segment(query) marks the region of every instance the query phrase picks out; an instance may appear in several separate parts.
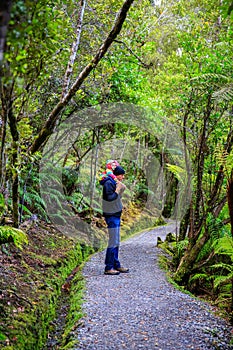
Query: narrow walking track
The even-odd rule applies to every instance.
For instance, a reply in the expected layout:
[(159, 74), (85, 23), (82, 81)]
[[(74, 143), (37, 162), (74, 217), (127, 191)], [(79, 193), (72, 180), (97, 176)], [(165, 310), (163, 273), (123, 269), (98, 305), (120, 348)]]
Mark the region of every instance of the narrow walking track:
[(149, 232), (145, 232), (129, 239), (121, 244), (120, 257), (121, 263), (130, 268), (130, 273), (116, 276), (107, 276), (103, 274), (104, 268), (104, 258), (105, 252), (96, 253), (85, 266), (83, 272), (87, 281), (86, 300), (83, 306), (86, 316), (83, 320), (83, 325), (75, 331), (74, 335), (79, 341), (79, 346), (73, 349), (117, 350), (124, 349), (130, 350), (139, 349), (183, 350), (192, 349), (198, 350), (215, 349), (233, 349), (229, 344), (229, 339), (233, 329), (223, 320), (214, 316), (211, 310), (210, 306), (189, 296), (177, 290), (167, 282), (165, 275), (158, 266), (158, 251), (156, 244), (158, 236), (164, 239), (167, 233), (174, 231), (175, 227), (171, 225), (160, 227)]

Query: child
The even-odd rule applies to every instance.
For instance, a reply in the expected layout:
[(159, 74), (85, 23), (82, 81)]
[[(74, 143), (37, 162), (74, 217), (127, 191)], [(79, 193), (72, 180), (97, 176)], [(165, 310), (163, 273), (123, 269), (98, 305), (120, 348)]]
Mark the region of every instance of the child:
[(108, 176), (112, 177), (111, 178), (117, 182), (117, 178), (116, 177), (113, 173), (113, 171), (118, 165), (119, 167), (119, 163), (115, 160), (108, 160), (106, 163), (106, 170), (100, 175), (99, 180), (100, 181), (107, 177)]

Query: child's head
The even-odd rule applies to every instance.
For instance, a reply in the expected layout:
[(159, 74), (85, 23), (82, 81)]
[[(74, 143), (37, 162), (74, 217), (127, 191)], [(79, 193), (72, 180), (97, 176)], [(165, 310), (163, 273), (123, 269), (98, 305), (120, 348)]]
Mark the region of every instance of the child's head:
[(115, 160), (107, 160), (106, 164), (106, 168), (113, 171), (118, 165), (119, 167), (119, 163)]

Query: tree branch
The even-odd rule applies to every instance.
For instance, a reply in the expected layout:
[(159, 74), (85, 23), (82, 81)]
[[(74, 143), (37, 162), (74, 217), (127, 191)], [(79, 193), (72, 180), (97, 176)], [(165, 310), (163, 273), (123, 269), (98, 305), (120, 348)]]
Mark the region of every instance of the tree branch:
[(117, 43), (123, 44), (132, 55), (140, 62), (143, 67), (148, 69), (152, 67), (153, 65), (153, 63), (148, 64), (142, 61), (139, 56), (136, 55), (131, 48), (122, 41), (120, 40), (113, 40)]
[(126, 0), (123, 5), (120, 11), (119, 11), (112, 29), (107, 37), (104, 42), (99, 49), (97, 53), (91, 61), (82, 71), (79, 75), (76, 80), (71, 87), (69, 91), (59, 102), (54, 108), (50, 114), (44, 126), (35, 140), (31, 147), (30, 152), (34, 153), (39, 150), (42, 145), (46, 142), (47, 138), (51, 135), (56, 124), (56, 122), (60, 113), (68, 103), (75, 94), (82, 84), (84, 80), (88, 77), (91, 71), (97, 66), (99, 62), (104, 56), (114, 40), (120, 32), (129, 10), (134, 0)]
[[(216, 177), (215, 183), (213, 187), (212, 192), (209, 199), (208, 204), (209, 207), (212, 208), (214, 207), (218, 197), (219, 191), (221, 187), (224, 177), (224, 166), (225, 165), (221, 164)], [(231, 152), (233, 144), (233, 129), (231, 129), (227, 137), (227, 141), (224, 147), (224, 149), (228, 154)]]

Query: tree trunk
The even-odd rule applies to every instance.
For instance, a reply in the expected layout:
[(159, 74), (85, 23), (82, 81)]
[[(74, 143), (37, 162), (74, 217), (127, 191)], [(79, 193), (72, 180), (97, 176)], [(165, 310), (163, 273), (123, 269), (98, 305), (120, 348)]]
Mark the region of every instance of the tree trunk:
[(19, 223), (19, 189), (18, 162), (18, 152), (19, 134), (17, 128), (17, 121), (13, 113), (13, 108), (12, 104), (14, 103), (10, 99), (9, 104), (8, 116), (11, 135), (13, 140), (12, 147), (12, 165), (11, 163), (12, 169), (12, 197), (13, 219), (13, 223), (14, 227), (18, 227)]
[(63, 98), (68, 92), (70, 81), (73, 72), (73, 68), (80, 42), (81, 33), (83, 20), (84, 13), (86, 4), (86, 0), (81, 0), (79, 5), (80, 7), (76, 32), (76, 39), (73, 43), (72, 45), (70, 58), (67, 67), (65, 74), (63, 86), (62, 97)]
[(209, 117), (210, 112), (208, 110), (204, 117), (203, 124), (202, 132), (201, 134), (197, 160), (197, 188), (195, 194), (196, 202), (195, 200), (194, 211), (194, 225), (193, 238), (194, 238), (193, 242), (195, 242), (196, 237), (197, 238), (196, 234), (199, 230), (200, 220), (201, 215), (203, 214), (203, 209), (201, 214), (200, 208), (203, 208), (203, 180), (204, 168), (206, 152), (207, 134), (207, 125)]
[(189, 207), (186, 212), (183, 218), (180, 223), (180, 228), (179, 232), (178, 241), (182, 241), (186, 238), (186, 234), (189, 226), (190, 224), (190, 207)]
[[(95, 196), (96, 181), (97, 167), (99, 151), (99, 146), (98, 139), (99, 129), (97, 128), (93, 130), (92, 148), (91, 159), (90, 180), (90, 205), (91, 209), (93, 206), (94, 194)], [(94, 148), (95, 142), (95, 135), (96, 137), (96, 145)]]
[[(0, 191), (3, 192), (4, 192), (5, 188), (5, 184), (6, 168), (6, 163), (5, 146), (6, 138), (7, 118), (7, 110), (5, 107), (4, 99), (3, 98), (1, 99), (2, 105), (2, 113), (1, 118), (2, 122), (1, 129), (1, 136), (0, 155)], [(1, 90), (2, 92), (2, 88), (1, 86)]]
[(5, 45), (5, 41), (7, 33), (7, 28), (10, 17), (10, 13), (12, 2), (11, 0), (1, 0), (0, 5), (0, 64), (3, 58), (4, 49)]
[[(192, 202), (190, 208), (190, 227), (188, 236), (189, 238), (189, 244), (187, 250), (180, 263), (175, 274), (175, 280), (179, 283), (187, 283), (188, 279), (193, 268), (193, 266), (199, 253), (206, 242), (209, 238), (208, 228), (204, 227), (209, 212), (213, 214), (216, 207), (216, 203), (219, 198), (220, 192), (224, 177), (223, 166), (221, 165), (219, 170), (213, 187), (209, 197), (210, 199), (204, 209), (202, 196), (203, 186), (203, 177), (205, 157), (207, 151), (208, 123), (211, 112), (211, 95), (208, 97), (200, 139), (200, 141), (197, 159), (197, 187), (195, 193), (195, 198), (194, 207), (192, 210)], [(225, 148), (228, 153), (231, 149), (232, 143), (232, 130), (230, 130)], [(204, 231), (203, 236), (199, 237), (203, 230)], [(184, 127), (186, 127), (186, 120), (184, 120)], [(186, 132), (186, 128), (184, 128), (184, 137)], [(202, 207), (202, 211), (199, 209)]]
[(233, 238), (233, 172), (228, 180), (227, 189), (227, 197), (229, 213), (231, 226), (231, 233)]
[(192, 271), (192, 269), (198, 255), (202, 248), (209, 238), (209, 235), (206, 231), (205, 233), (195, 244), (191, 249), (187, 249), (186, 253), (185, 254), (181, 260), (176, 272), (174, 276), (174, 280), (179, 284), (183, 285), (187, 285), (188, 280), (190, 275)]

